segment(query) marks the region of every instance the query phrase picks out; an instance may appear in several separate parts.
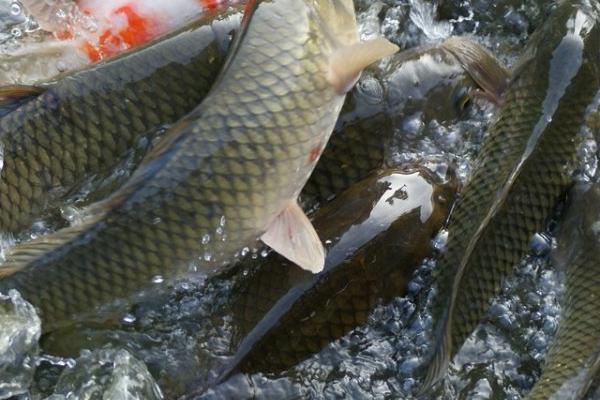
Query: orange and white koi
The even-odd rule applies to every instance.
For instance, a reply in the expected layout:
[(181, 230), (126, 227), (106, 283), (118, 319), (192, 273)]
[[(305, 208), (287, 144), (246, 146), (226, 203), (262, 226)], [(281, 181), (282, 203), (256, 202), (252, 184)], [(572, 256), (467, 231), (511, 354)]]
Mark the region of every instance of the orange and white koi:
[(41, 28), (50, 32), (58, 39), (75, 39), (73, 45), (86, 55), (91, 63), (117, 54), (125, 50), (145, 43), (207, 12), (223, 9), (241, 1), (231, 0), (80, 0), (76, 2), (67, 0), (47, 2), (47, 0), (22, 0), (23, 4), (38, 22)]

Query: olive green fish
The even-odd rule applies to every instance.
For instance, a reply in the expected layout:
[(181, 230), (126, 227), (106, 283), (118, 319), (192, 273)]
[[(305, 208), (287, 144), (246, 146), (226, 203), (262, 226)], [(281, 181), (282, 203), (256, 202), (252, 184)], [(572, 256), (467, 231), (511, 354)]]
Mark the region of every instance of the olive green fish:
[(258, 237), (276, 250), (303, 267), (315, 271), (322, 269), (324, 258), (323, 245), (296, 201), (332, 131), (345, 97), (364, 67), (398, 49), (383, 38), (364, 43), (359, 43), (352, 0), (272, 0), (252, 3), (221, 74), (211, 92), (198, 108), (174, 125), (146, 158), (128, 182), (105, 202), (89, 209), (88, 220), (81, 225), (15, 248), (7, 257), (4, 279), (0, 281), (0, 291), (17, 288), (26, 299), (39, 308), (46, 324), (49, 317), (60, 319), (131, 294), (149, 285), (156, 276), (171, 276), (192, 266), (208, 271), (216, 269), (229, 262), (245, 246), (253, 245)]
[(471, 177), (450, 217), (448, 242), (438, 261), (433, 306), (434, 330), (434, 349), (425, 380), (426, 388), (443, 376), (449, 361), (481, 320), (494, 296), (498, 294), (504, 278), (518, 266), (519, 261), (527, 252), (531, 236), (544, 228), (557, 203), (572, 183), (572, 175), (578, 167), (577, 151), (585, 136), (580, 131), (588, 114), (595, 113), (598, 105), (596, 97), (600, 88), (600, 28), (597, 2), (565, 1), (532, 37), (508, 87), (499, 116), (487, 136)]
[(280, 372), (297, 364), (366, 321), (370, 313), (379, 302), (388, 302), (395, 297), (403, 295), (414, 270), (431, 250), (431, 240), (446, 218), (456, 190), (456, 183), (453, 178), (443, 183), (424, 169), (407, 168), (383, 171), (354, 185), (315, 213), (314, 224), (319, 235), (330, 242), (323, 272), (313, 275), (305, 271), (289, 268), (289, 262), (274, 253), (265, 260), (260, 260), (232, 290), (233, 296), (231, 308), (238, 338), (245, 336), (227, 372)]
[(164, 124), (173, 123), (195, 108), (208, 93), (218, 74), (225, 57), (221, 44), (231, 23), (213, 18), (204, 18), (171, 35), (145, 47), (87, 69), (61, 77), (58, 81), (38, 87), (11, 87), (0, 89), (6, 103), (14, 93), (19, 98), (32, 93), (35, 97), (0, 120), (0, 147), (3, 157), (3, 164), (0, 173), (0, 232), (16, 234), (31, 226), (32, 222), (63, 203), (68, 194), (75, 192), (92, 179), (109, 173), (130, 154), (132, 148), (144, 137), (152, 139), (151, 133)]
[(561, 299), (561, 313), (557, 332), (544, 361), (543, 372), (533, 389), (525, 398), (529, 400), (574, 400), (584, 398), (594, 378), (600, 370), (600, 244), (598, 226), (600, 219), (600, 186), (594, 183), (593, 187), (582, 185), (573, 190), (573, 198), (557, 239), (559, 243), (558, 267), (566, 271), (566, 290)]

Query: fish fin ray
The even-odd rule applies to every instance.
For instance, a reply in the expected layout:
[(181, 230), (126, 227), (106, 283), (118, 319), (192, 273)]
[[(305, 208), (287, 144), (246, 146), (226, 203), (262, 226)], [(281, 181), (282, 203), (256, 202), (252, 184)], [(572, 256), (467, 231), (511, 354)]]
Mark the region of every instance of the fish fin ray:
[(328, 76), (328, 80), (337, 92), (341, 94), (345, 93), (352, 88), (360, 76), (361, 71), (371, 64), (383, 58), (396, 53), (399, 49), (396, 45), (383, 38), (374, 39), (342, 47), (333, 53), (330, 60), (330, 70)]
[(457, 59), (463, 68), (481, 88), (490, 100), (497, 104), (501, 102), (502, 96), (507, 87), (510, 77), (510, 73), (500, 60), (499, 60), (485, 48), (477, 43), (462, 37), (453, 37), (446, 40), (441, 46), (447, 50)]
[(292, 200), (269, 226), (266, 232), (262, 235), (261, 240), (282, 256), (295, 263), (303, 269), (316, 273), (321, 272), (324, 266), (325, 250), (312, 224), (308, 218), (295, 200)]
[(0, 280), (4, 279), (12, 275), (20, 270), (20, 268), (12, 267), (0, 267)]
[(9, 86), (0, 87), (0, 117), (6, 115), (23, 104), (35, 98), (44, 92), (46, 89), (40, 86), (20, 85), (7, 85)]
[[(4, 278), (22, 270), (29, 264), (39, 258), (43, 255), (54, 250), (77, 237), (87, 230), (101, 219), (102, 215), (99, 213), (93, 213), (82, 223), (72, 227), (64, 228), (54, 233), (43, 236), (34, 240), (17, 245), (8, 250), (6, 256), (6, 261), (0, 267), (0, 279)], [(5, 273), (2, 272), (6, 269)]]

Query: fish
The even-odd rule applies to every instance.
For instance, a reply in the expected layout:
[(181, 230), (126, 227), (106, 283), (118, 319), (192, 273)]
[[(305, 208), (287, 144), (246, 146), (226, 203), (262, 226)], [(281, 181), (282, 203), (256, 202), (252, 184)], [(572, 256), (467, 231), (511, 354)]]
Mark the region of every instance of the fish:
[(227, 11), (231, 7), (239, 6), (242, 2), (234, 0), (174, 0), (170, 1), (126, 0), (81, 0), (76, 2), (71, 0), (52, 1), (40, 0), (22, 0), (22, 4), (42, 29), (50, 33), (34, 41), (29, 38), (22, 39), (19, 46), (7, 50), (0, 59), (0, 85), (19, 84), (32, 84), (53, 79), (58, 75), (83, 68), (96, 62), (114, 57), (130, 49), (144, 45), (199, 18), (210, 18)]
[(0, 98), (4, 99), (7, 107), (16, 102), (18, 108), (8, 111), (0, 120), (0, 146), (3, 156), (3, 164), (0, 173), (0, 232), (6, 235), (18, 235), (31, 226), (34, 221), (61, 205), (69, 194), (76, 193), (93, 178), (108, 174), (129, 156), (132, 149), (143, 139), (152, 140), (157, 128), (177, 121), (191, 111), (203, 100), (216, 80), (226, 56), (224, 48), (230, 29), (235, 29), (235, 19), (206, 18), (196, 21), (181, 30), (144, 47), (78, 72), (63, 77), (58, 81), (36, 86), (13, 86), (0, 88)]
[(557, 239), (559, 246), (554, 255), (555, 265), (558, 270), (566, 275), (565, 290), (560, 300), (561, 308), (558, 329), (545, 358), (541, 375), (531, 391), (524, 398), (528, 400), (549, 399), (573, 400), (583, 399), (600, 371), (600, 240), (597, 223), (600, 219), (600, 183), (581, 183), (571, 190), (567, 213), (561, 222)]
[(573, 176), (579, 167), (577, 152), (586, 137), (581, 131), (589, 115), (597, 114), (597, 98), (600, 87), (600, 72), (596, 58), (600, 48), (600, 27), (598, 23), (598, 4), (581, 1), (564, 1), (537, 32), (532, 35), (514, 71), (497, 118), (487, 134), (482, 149), (474, 164), (473, 174), (464, 188), (450, 217), (448, 241), (437, 262), (431, 311), (433, 316), (432, 351), (424, 369), (423, 392), (427, 390), (443, 376), (450, 360), (482, 319), (492, 300), (500, 291), (503, 280), (515, 270), (521, 258), (527, 254), (532, 234), (543, 230), (573, 181)]
[(313, 216), (314, 225), (320, 237), (330, 242), (324, 270), (316, 275), (289, 267), (289, 262), (273, 252), (265, 259), (243, 264), (244, 276), (234, 285), (229, 303), (236, 339), (232, 342), (241, 344), (219, 380), (223, 380), (236, 372), (253, 373), (257, 372), (270, 373), (281, 372), (297, 364), (364, 323), (377, 304), (390, 302), (393, 298), (406, 294), (408, 283), (414, 271), (431, 251), (431, 240), (443, 225), (452, 204), (458, 184), (451, 170), (443, 181), (423, 167), (409, 165), (381, 171), (357, 183), (318, 210)]
[[(437, 46), (426, 46), (421, 48), (393, 54), (384, 65), (372, 65), (366, 69), (353, 89), (347, 94), (345, 102), (331, 137), (300, 196), (303, 208), (312, 220), (314, 210), (336, 200), (343, 192), (361, 181), (382, 174), (381, 170), (408, 172), (396, 164), (386, 161), (395, 133), (393, 120), (416, 109), (436, 107), (438, 114), (432, 113), (432, 118), (440, 118), (446, 123), (453, 123), (468, 116), (468, 94), (481, 89), (453, 55)], [(273, 266), (273, 259), (283, 260), (278, 256), (271, 253), (266, 260), (255, 260), (251, 257), (246, 257), (227, 270), (209, 278), (211, 284), (218, 285), (222, 282), (238, 282), (240, 289), (234, 289), (234, 293), (241, 291), (245, 294), (250, 293), (246, 288), (256, 287), (260, 296), (251, 301), (250, 296), (246, 296), (248, 311), (244, 307), (228, 306), (224, 315), (235, 313), (236, 338), (232, 340), (237, 344), (252, 329), (263, 315), (284, 295), (293, 279), (280, 279), (281, 276), (303, 277), (311, 275), (298, 269), (290, 271), (277, 271), (263, 275), (272, 280), (268, 290), (261, 290), (266, 282), (256, 282), (266, 269), (255, 270), (264, 261)], [(111, 309), (106, 314), (95, 314), (84, 321), (78, 320), (76, 329), (68, 325), (44, 335), (43, 349), (48, 353), (65, 357), (76, 357), (82, 348), (101, 347), (111, 341), (105, 334), (107, 326), (113, 327), (111, 321), (120, 319), (114, 315), (123, 311)], [(406, 87), (414, 84), (415, 78), (414, 71), (418, 71), (420, 80), (426, 81), (428, 85), (417, 85), (422, 91), (401, 91)], [(127, 305), (128, 310), (138, 309), (138, 303)], [(323, 238), (318, 219), (315, 228)], [(429, 173), (423, 171), (423, 177), (429, 177)], [(153, 291), (153, 302), (158, 301)], [(405, 99), (400, 98), (401, 93), (405, 93)], [(242, 271), (252, 271), (247, 276)], [(406, 63), (412, 67), (402, 68)], [(483, 53), (484, 60), (489, 57)]]
[(173, 125), (142, 162), (128, 182), (105, 201), (89, 208), (86, 221), (79, 225), (13, 248), (3, 265), (0, 291), (16, 289), (39, 310), (45, 323), (67, 319), (73, 315), (133, 294), (146, 287), (157, 277), (171, 277), (192, 267), (210, 273), (224, 267), (246, 247), (255, 245), (258, 239), (303, 268), (316, 272), (322, 269), (324, 261), (323, 245), (297, 202), (297, 197), (313, 169), (332, 131), (348, 90), (352, 87), (365, 67), (397, 51), (397, 46), (382, 38), (359, 42), (352, 0), (267, 0), (248, 3), (240, 28), (221, 73), (206, 99), (193, 111)]

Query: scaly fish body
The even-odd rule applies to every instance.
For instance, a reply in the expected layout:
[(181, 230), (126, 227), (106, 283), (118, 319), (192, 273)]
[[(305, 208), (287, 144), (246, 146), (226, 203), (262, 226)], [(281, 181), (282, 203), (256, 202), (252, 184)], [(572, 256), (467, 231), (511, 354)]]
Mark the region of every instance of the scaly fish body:
[(580, 132), (587, 114), (596, 110), (595, 99), (600, 88), (600, 71), (597, 60), (600, 49), (600, 30), (597, 4), (584, 1), (565, 1), (530, 41), (505, 97), (499, 117), (488, 134), (470, 180), (462, 193), (450, 220), (448, 245), (439, 259), (436, 277), (438, 291), (435, 295), (433, 306), (435, 326), (434, 332), (435, 350), (426, 378), (426, 387), (440, 378), (450, 359), (481, 320), (494, 296), (499, 292), (503, 279), (515, 269), (520, 259), (527, 253), (529, 240), (534, 233), (543, 229), (556, 204), (572, 182), (572, 175), (578, 166), (577, 150), (584, 137)]
[(151, 138), (151, 132), (164, 124), (172, 123), (188, 113), (207, 95), (225, 58), (215, 33), (226, 23), (210, 19), (194, 24), (180, 32), (132, 53), (65, 77), (42, 88), (41, 94), (0, 119), (0, 145), (3, 155), (3, 165), (0, 174), (0, 232), (16, 234), (29, 227), (34, 220), (62, 202), (67, 194), (78, 190), (90, 177), (105, 174), (126, 158), (133, 147), (144, 137)]
[(443, 224), (452, 203), (457, 183), (451, 179), (443, 184), (426, 170), (410, 168), (383, 171), (354, 185), (315, 213), (314, 222), (320, 236), (331, 241), (324, 271), (316, 276), (288, 267), (289, 262), (274, 254), (256, 264), (233, 289), (231, 308), (238, 338), (245, 337), (227, 372), (280, 372), (295, 365), (365, 322), (376, 304), (403, 295), (414, 270), (430, 251), (431, 239)]
[(597, 224), (600, 219), (600, 186), (596, 183), (591, 187), (580, 187), (573, 191), (574, 197), (557, 238), (564, 254), (558, 261), (558, 267), (566, 271), (566, 290), (561, 299), (561, 312), (558, 329), (544, 362), (542, 375), (532, 390), (525, 398), (529, 400), (575, 400), (583, 398), (600, 370), (600, 239), (598, 235)]
[[(322, 246), (296, 203), (296, 198), (312, 170), (332, 130), (348, 89), (364, 66), (398, 49), (384, 40), (359, 45), (352, 2), (347, 0), (319, 1), (274, 0), (257, 2), (244, 19), (244, 27), (212, 92), (199, 107), (174, 126), (141, 165), (128, 183), (104, 204), (97, 206), (89, 222), (78, 228), (65, 230), (40, 241), (17, 248), (8, 257), (7, 273), (14, 272), (0, 282), (0, 291), (15, 288), (42, 311), (43, 318), (62, 318), (129, 295), (149, 285), (155, 276), (170, 276), (193, 261), (198, 268), (211, 270), (231, 260), (244, 246), (253, 245), (259, 236), (290, 258), (295, 255), (310, 268), (319, 269), (322, 265)], [(265, 238), (274, 228), (282, 233)], [(346, 59), (348, 50), (352, 51), (353, 59)]]

